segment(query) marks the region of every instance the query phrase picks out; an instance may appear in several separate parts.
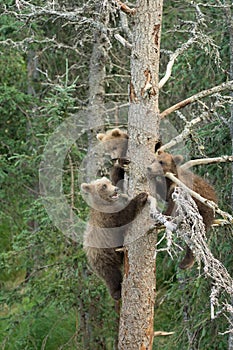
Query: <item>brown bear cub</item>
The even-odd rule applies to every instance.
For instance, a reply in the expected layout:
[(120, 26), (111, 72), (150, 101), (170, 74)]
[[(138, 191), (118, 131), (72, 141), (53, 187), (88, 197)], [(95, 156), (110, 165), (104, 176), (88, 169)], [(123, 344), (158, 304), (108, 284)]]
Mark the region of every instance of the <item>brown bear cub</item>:
[(90, 216), (84, 236), (84, 248), (86, 252), (88, 261), (94, 272), (104, 280), (109, 289), (111, 296), (118, 301), (121, 297), (122, 270), (123, 254), (115, 249), (123, 245), (124, 235), (128, 226), (142, 209), (147, 201), (148, 193), (141, 193), (129, 201), (127, 196), (123, 194), (119, 194), (119, 189), (115, 186), (105, 177), (89, 183), (83, 183), (80, 188), (87, 197), (88, 204), (91, 206)]
[[(162, 151), (158, 151), (156, 158), (148, 168), (148, 176), (150, 180), (152, 180), (157, 192), (167, 203), (167, 208), (164, 215), (175, 216), (175, 204), (172, 198), (172, 194), (176, 185), (171, 180), (166, 177), (164, 181), (166, 186), (161, 186), (161, 176), (164, 180), (164, 174), (171, 172), (178, 178), (188, 187), (207, 199), (217, 203), (217, 198), (213, 187), (200, 177), (187, 170), (180, 168), (179, 165), (183, 160), (182, 155), (172, 155)], [(204, 224), (207, 232), (213, 222), (214, 218), (214, 214), (213, 210), (194, 198), (193, 198), (203, 219)], [(191, 268), (194, 263), (194, 257), (192, 252), (188, 246), (187, 248), (185, 257), (179, 265), (181, 269)]]
[(114, 128), (116, 129), (109, 130), (105, 133), (101, 133), (97, 134), (97, 139), (102, 142), (105, 151), (111, 158), (114, 162), (113, 168), (111, 170), (110, 175), (110, 179), (114, 185), (117, 185), (123, 191), (124, 170), (124, 166), (130, 162), (126, 157), (128, 146), (128, 134), (118, 128)]

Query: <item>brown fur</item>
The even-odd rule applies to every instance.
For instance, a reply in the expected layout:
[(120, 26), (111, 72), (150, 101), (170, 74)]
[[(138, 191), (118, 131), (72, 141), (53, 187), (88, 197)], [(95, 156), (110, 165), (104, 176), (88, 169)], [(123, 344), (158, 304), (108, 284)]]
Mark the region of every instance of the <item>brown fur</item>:
[(116, 247), (121, 247), (123, 243), (125, 233), (129, 224), (136, 217), (147, 201), (147, 193), (141, 193), (129, 201), (126, 195), (117, 195), (118, 190), (107, 178), (103, 178), (87, 184), (85, 183), (81, 185), (82, 191), (88, 195), (89, 204), (91, 205), (90, 217), (84, 237), (84, 248), (87, 255), (88, 261), (95, 273), (101, 277), (105, 282), (109, 289), (111, 296), (116, 300), (120, 299), (121, 295), (121, 290), (122, 274), (121, 270), (123, 261), (123, 254), (116, 251)]
[[(175, 215), (175, 204), (172, 198), (172, 194), (174, 190), (175, 184), (171, 180), (166, 178), (164, 182), (162, 187), (161, 176), (163, 177), (166, 172), (171, 172), (176, 176), (187, 186), (205, 198), (215, 202), (217, 202), (217, 198), (213, 187), (209, 184), (202, 178), (198, 176), (187, 170), (184, 170), (177, 165), (183, 161), (183, 157), (179, 155), (172, 155), (162, 151), (158, 151), (156, 158), (152, 164), (148, 168), (148, 175), (155, 185), (156, 189), (160, 196), (167, 201), (167, 208), (164, 214), (167, 215)], [(193, 198), (197, 205), (200, 213), (203, 218), (203, 221), (205, 225), (206, 231), (209, 229), (213, 222), (214, 218), (214, 214), (213, 210), (194, 198)], [(190, 268), (194, 262), (194, 258), (193, 254), (187, 246), (186, 254), (183, 260), (180, 264), (180, 268), (185, 269)]]
[(117, 128), (109, 130), (105, 133), (101, 133), (97, 134), (97, 139), (103, 143), (104, 149), (106, 153), (110, 155), (111, 159), (114, 160), (114, 164), (111, 170), (110, 174), (110, 178), (113, 184), (119, 186), (123, 190), (124, 170), (124, 165), (129, 163), (127, 159), (126, 160), (126, 156), (128, 145), (128, 134), (123, 131)]

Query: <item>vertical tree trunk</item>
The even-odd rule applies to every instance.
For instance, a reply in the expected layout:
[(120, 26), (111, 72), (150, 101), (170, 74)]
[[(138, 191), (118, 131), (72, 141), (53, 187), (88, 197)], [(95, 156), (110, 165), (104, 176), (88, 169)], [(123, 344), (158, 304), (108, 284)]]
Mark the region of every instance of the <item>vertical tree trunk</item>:
[[(233, 78), (233, 15), (232, 15), (230, 7), (226, 7), (225, 10), (226, 17), (227, 21), (229, 34), (230, 54), (230, 80), (232, 80)], [(232, 156), (233, 154), (233, 107), (231, 104), (231, 120), (230, 124), (231, 130), (232, 152)], [(228, 346), (228, 350), (233, 350), (233, 333), (231, 332), (229, 333)], [(231, 202), (232, 212), (233, 210), (233, 162), (232, 164), (232, 185)], [(232, 314), (230, 319), (231, 323), (229, 326), (232, 330), (233, 318), (233, 314)], [(233, 98), (233, 93), (231, 90), (231, 95)], [(233, 304), (233, 297), (232, 299), (232, 306)]]
[(109, 15), (108, 2), (104, 3), (100, 0), (96, 5), (96, 22), (102, 23), (96, 28), (93, 34), (93, 45), (89, 71), (89, 97), (87, 121), (88, 147), (88, 170), (85, 181), (91, 181), (96, 177), (98, 170), (102, 168), (104, 160), (99, 150), (97, 153), (95, 147), (96, 134), (104, 129), (104, 115), (105, 109), (104, 105), (105, 101), (105, 89), (106, 65), (108, 57), (109, 41), (107, 34), (107, 28), (109, 21)]
[[(232, 81), (233, 77), (233, 17), (230, 10), (228, 11), (230, 12), (229, 15), (228, 22), (230, 38), (230, 78)], [(233, 154), (233, 107), (231, 103), (231, 131), (232, 151), (232, 156)], [(229, 335), (229, 337), (228, 350), (233, 350), (233, 335), (232, 331)], [(233, 212), (233, 163), (232, 166), (232, 185), (231, 202), (231, 206)], [(231, 326), (230, 326), (232, 329), (233, 319), (233, 313), (231, 316)], [(231, 95), (233, 98), (233, 94), (231, 91)], [(233, 297), (232, 299), (232, 306), (233, 304)]]
[(89, 134), (89, 144), (92, 145), (92, 132), (94, 132), (96, 136), (96, 130), (99, 132), (104, 123), (103, 115), (104, 113), (105, 89), (106, 68), (106, 64), (108, 57), (109, 41), (107, 35), (107, 28), (109, 21), (109, 11), (107, 2), (104, 6), (101, 1), (96, 4), (96, 11), (98, 15), (96, 19), (97, 21), (101, 22), (101, 28), (95, 28), (95, 31), (93, 35), (93, 45), (91, 58), (90, 62), (89, 77), (89, 104), (88, 108), (89, 116), (88, 114)]
[[(146, 168), (153, 158), (154, 146), (159, 137), (158, 83), (161, 26), (163, 0), (142, 0), (137, 2), (133, 38), (133, 45), (131, 59), (130, 105), (128, 125), (129, 131), (129, 156), (131, 160), (130, 169), (129, 191), (132, 196), (138, 192), (150, 190), (146, 179)], [(156, 232), (148, 233), (151, 223), (147, 205), (142, 212), (132, 224), (125, 238), (125, 271), (122, 289), (122, 304), (119, 335), (119, 350), (152, 349), (154, 333), (153, 327), (156, 273), (154, 255), (156, 244)]]
[[(104, 161), (99, 152), (99, 150), (96, 151), (95, 146), (96, 134), (101, 131), (104, 131), (105, 94), (106, 65), (108, 58), (109, 40), (107, 36), (107, 28), (109, 21), (109, 12), (108, 3), (100, 0), (96, 4), (96, 23), (99, 23), (99, 26), (95, 28), (93, 35), (93, 44), (89, 70), (89, 97), (87, 121), (88, 145), (88, 164), (86, 176), (86, 181), (93, 180), (96, 176)], [(80, 300), (79, 307), (80, 305), (81, 320), (83, 335), (83, 345), (85, 350), (93, 350), (93, 346), (97, 349), (106, 349), (107, 345), (102, 343), (101, 339), (98, 335), (98, 331), (101, 327), (101, 320), (97, 322), (99, 311), (98, 304), (93, 301), (93, 302), (89, 304), (89, 311), (86, 310), (84, 301)], [(85, 278), (86, 271), (83, 271), (83, 278)]]

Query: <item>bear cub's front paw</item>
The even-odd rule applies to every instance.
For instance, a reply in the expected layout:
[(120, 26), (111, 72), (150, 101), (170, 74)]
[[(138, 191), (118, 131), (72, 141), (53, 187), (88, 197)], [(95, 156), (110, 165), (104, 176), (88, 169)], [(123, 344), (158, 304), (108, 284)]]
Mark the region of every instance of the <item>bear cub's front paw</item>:
[(140, 204), (145, 204), (147, 201), (148, 197), (148, 193), (144, 192), (139, 193), (136, 197), (138, 202), (142, 203)]

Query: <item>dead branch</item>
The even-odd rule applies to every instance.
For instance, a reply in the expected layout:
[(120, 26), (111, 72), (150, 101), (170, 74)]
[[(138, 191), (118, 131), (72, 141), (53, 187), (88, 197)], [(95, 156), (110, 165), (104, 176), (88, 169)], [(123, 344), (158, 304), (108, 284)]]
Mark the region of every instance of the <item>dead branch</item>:
[(219, 4), (203, 3), (197, 3), (196, 5), (203, 7), (219, 8), (231, 8), (231, 5), (225, 4)]
[(136, 11), (135, 7), (134, 9), (133, 7), (132, 9), (127, 6), (127, 5), (122, 2), (118, 0), (115, 0), (120, 9), (125, 13), (131, 15), (135, 15)]
[(150, 204), (150, 215), (156, 222), (157, 223), (161, 224), (167, 229), (171, 231), (174, 231), (176, 228), (176, 224), (172, 223), (169, 219), (171, 219), (171, 218), (164, 215), (157, 209), (157, 202), (155, 198), (150, 195), (148, 197), (148, 201)]
[[(221, 305), (221, 310), (215, 313), (215, 307), (220, 307), (220, 304), (218, 298), (221, 292), (225, 291), (229, 296), (231, 298), (233, 294), (233, 281), (227, 270), (221, 262), (214, 257), (208, 246), (205, 232), (205, 228), (202, 217), (199, 212), (196, 204), (191, 196), (194, 193), (189, 193), (187, 188), (179, 185), (179, 187), (176, 187), (173, 195), (173, 199), (176, 204), (176, 214), (175, 219), (177, 223), (177, 227), (176, 232), (179, 237), (183, 238), (185, 242), (193, 252), (198, 262), (202, 261), (204, 265), (204, 274), (211, 279), (213, 283), (210, 299), (211, 310), (210, 311), (212, 320), (215, 318), (221, 313), (231, 312), (231, 306), (228, 302)], [(170, 246), (175, 243), (173, 241), (169, 242), (173, 237), (168, 236), (169, 232), (166, 232), (160, 242), (165, 238), (167, 241), (167, 248), (157, 249), (155, 255), (160, 251), (166, 250), (170, 255)]]
[(187, 169), (196, 165), (209, 164), (217, 163), (232, 162), (233, 160), (233, 156), (223, 156), (219, 157), (209, 158), (199, 159), (191, 160), (187, 162), (180, 166), (183, 169)]
[[(204, 273), (214, 281), (210, 298), (211, 306), (211, 317), (215, 319), (214, 306), (219, 306), (218, 300), (218, 296), (223, 289), (231, 298), (233, 294), (233, 281), (227, 270), (221, 262), (213, 256), (207, 244), (207, 240), (205, 234), (205, 228), (202, 217), (200, 215), (196, 204), (185, 188), (177, 187), (173, 194), (173, 198), (177, 206), (177, 213), (178, 217), (183, 219), (177, 231), (180, 237), (183, 237), (186, 243), (192, 250), (196, 258), (204, 263)], [(231, 306), (228, 304), (223, 307), (227, 312), (226, 306)]]
[(155, 331), (154, 334), (155, 337), (160, 336), (166, 336), (174, 334), (176, 332), (171, 332), (159, 331)]
[(194, 191), (189, 188), (173, 174), (169, 172), (168, 171), (165, 175), (165, 177), (169, 178), (171, 180), (188, 193), (193, 197), (210, 208), (215, 212), (221, 215), (223, 218), (231, 223), (233, 223), (233, 217), (228, 213), (221, 210), (216, 203), (205, 198), (201, 196), (201, 195)]
[(166, 151), (164, 150), (169, 149), (173, 147), (177, 144), (181, 142), (189, 135), (190, 135), (191, 129), (194, 125), (204, 120), (209, 119), (207, 118), (211, 115), (211, 111), (205, 111), (198, 117), (197, 117), (189, 122), (187, 122), (184, 129), (181, 134), (178, 135), (172, 139), (167, 143), (159, 148), (159, 150)]
[(132, 44), (131, 44), (119, 34), (115, 34), (114, 36), (116, 40), (118, 40), (123, 46), (128, 48), (131, 49), (132, 49)]
[(202, 91), (182, 101), (181, 101), (165, 110), (160, 114), (160, 117), (161, 119), (165, 117), (173, 112), (199, 100), (200, 99), (220, 92), (226, 90), (226, 89), (231, 90), (233, 89), (233, 82), (231, 79), (231, 81), (224, 83), (221, 84), (212, 88), (205, 90)]
[(195, 36), (191, 38), (179, 48), (172, 54), (171, 53), (170, 59), (167, 65), (166, 72), (163, 78), (160, 80), (159, 85), (159, 89), (161, 89), (163, 87), (170, 77), (172, 72), (172, 68), (178, 56), (180, 55), (186, 50), (194, 43), (197, 38), (197, 36)]
[[(181, 120), (185, 122), (184, 130), (178, 135), (176, 136), (167, 143), (160, 147), (161, 148), (159, 149), (164, 151), (173, 147), (185, 140), (190, 134), (191, 136), (191, 131), (193, 126), (203, 121), (206, 121), (216, 116), (216, 109), (219, 108), (223, 108), (225, 102), (229, 103), (227, 96), (216, 95), (216, 100), (210, 107), (201, 101), (198, 102), (202, 105), (203, 105), (204, 110), (201, 114), (201, 115), (189, 121), (186, 118), (179, 110), (175, 111)], [(229, 122), (225, 121), (224, 122), (229, 126)], [(222, 119), (221, 118), (218, 113), (218, 118)]]
[(125, 14), (122, 10), (120, 13), (120, 26), (122, 30), (126, 35), (127, 39), (128, 37), (129, 42), (132, 42), (132, 32), (130, 28), (129, 27), (128, 18), (127, 14)]
[(55, 10), (49, 6), (39, 7), (41, 6), (35, 6), (32, 4), (28, 2), (23, 2), (21, 1), (20, 5), (23, 6), (28, 9), (28, 12), (9, 11), (6, 7), (4, 13), (13, 16), (18, 19), (25, 20), (32, 20), (32, 19), (46, 16), (50, 16), (55, 18), (55, 20), (59, 18), (64, 19), (71, 22), (72, 23), (79, 23), (80, 19), (83, 23), (94, 23), (93, 19), (91, 18), (85, 17), (84, 18), (83, 13), (85, 13), (85, 9), (84, 7), (71, 11), (66, 11), (62, 8), (59, 12)]
[(215, 219), (213, 222), (212, 226), (215, 227), (217, 227), (232, 224), (230, 223), (229, 222), (229, 221), (222, 219)]
[[(153, 225), (156, 225), (151, 228), (152, 232), (155, 227), (159, 230), (163, 229), (165, 229), (165, 231), (161, 239), (157, 242), (154, 257), (154, 259), (156, 259), (157, 253), (163, 251), (167, 251), (171, 258), (173, 259), (173, 253), (176, 254), (175, 248), (174, 250), (173, 247), (174, 246), (180, 250), (182, 250), (182, 248), (174, 242), (173, 236), (174, 234), (173, 232), (177, 229), (177, 225), (178, 224), (174, 223), (175, 219), (169, 216), (167, 216), (161, 213), (157, 208), (157, 202), (155, 198), (149, 195), (148, 200), (150, 204), (150, 217), (151, 217), (155, 220), (155, 224)], [(166, 236), (167, 246), (164, 248), (157, 248), (160, 244), (165, 238)]]
[(46, 44), (42, 51), (43, 52), (52, 48), (60, 49), (65, 50), (70, 50), (75, 52), (79, 55), (83, 57), (85, 57), (84, 53), (83, 53), (77, 48), (76, 44), (72, 46), (67, 45), (62, 43), (55, 40), (55, 37), (51, 38), (47, 38), (40, 40), (38, 40), (32, 37), (28, 37), (20, 41), (15, 41), (11, 39), (8, 39), (0, 41), (0, 45), (7, 46), (9, 46), (13, 48), (20, 49), (24, 51), (27, 51), (29, 45), (32, 44)]

